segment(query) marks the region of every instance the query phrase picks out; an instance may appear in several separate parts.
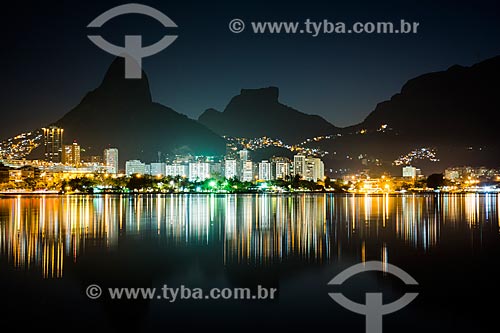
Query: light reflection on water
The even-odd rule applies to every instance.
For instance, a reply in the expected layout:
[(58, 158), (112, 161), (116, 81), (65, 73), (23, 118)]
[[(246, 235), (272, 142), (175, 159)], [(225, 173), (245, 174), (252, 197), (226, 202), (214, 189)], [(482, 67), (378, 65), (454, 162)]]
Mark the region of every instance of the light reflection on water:
[[(7, 259), (14, 268), (39, 270), (44, 278), (62, 278), (65, 259), (77, 262), (89, 246), (98, 247), (105, 251), (112, 251), (124, 238), (136, 238), (148, 242), (160, 241), (168, 246), (183, 248), (218, 245), (223, 253), (223, 265), (247, 263), (264, 266), (276, 264), (291, 259), (317, 263), (329, 263), (348, 255), (364, 261), (369, 256), (387, 262), (390, 248), (403, 245), (426, 253), (439, 245), (442, 238), (456, 238), (458, 246), (480, 247), (483, 233), (498, 234), (500, 223), (500, 200), (497, 194), (374, 196), (315, 194), (295, 195), (183, 195), (99, 196), (22, 196), (4, 197), (0, 199), (0, 257)], [(367, 244), (376, 244), (376, 254)]]

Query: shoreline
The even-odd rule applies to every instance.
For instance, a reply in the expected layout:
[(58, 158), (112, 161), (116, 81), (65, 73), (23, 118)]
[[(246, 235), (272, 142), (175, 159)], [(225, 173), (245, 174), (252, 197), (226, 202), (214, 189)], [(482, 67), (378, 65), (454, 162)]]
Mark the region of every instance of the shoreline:
[(230, 192), (226, 193), (222, 192), (130, 192), (126, 193), (122, 192), (94, 193), (62, 193), (57, 191), (37, 192), (31, 192), (26, 191), (22, 192), (0, 192), (0, 198), (5, 197), (28, 196), (92, 196), (96, 197), (109, 195), (112, 196), (139, 196), (143, 195), (147, 196), (158, 195), (170, 196), (175, 195), (225, 195), (260, 195), (283, 196), (308, 194), (319, 195), (323, 195), (327, 194), (332, 195), (359, 196), (386, 196), (384, 195), (395, 196), (424, 195), (444, 195), (487, 194), (493, 195), (500, 194), (500, 191), (488, 191), (490, 192), (476, 191), (446, 192), (424, 191), (414, 191), (383, 193), (359, 193), (345, 192), (323, 191), (305, 191), (283, 192)]

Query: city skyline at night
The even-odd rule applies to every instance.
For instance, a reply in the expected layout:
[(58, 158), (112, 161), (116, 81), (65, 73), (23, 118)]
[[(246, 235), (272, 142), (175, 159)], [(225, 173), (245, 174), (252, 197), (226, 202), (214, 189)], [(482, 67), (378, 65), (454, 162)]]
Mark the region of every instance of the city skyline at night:
[[(256, 152), (260, 160), (267, 160), (275, 156), (291, 157), (298, 153), (322, 158), (329, 177), (335, 177), (365, 169), (372, 169), (379, 173), (383, 171), (394, 174), (401, 165), (415, 164), (428, 174), (441, 172), (448, 167), (468, 166), (497, 168), (500, 162), (497, 153), (500, 147), (494, 137), (494, 122), (480, 116), (473, 122), (466, 121), (467, 117), (481, 104), (481, 112), (493, 111), (498, 103), (492, 84), (500, 68), (500, 57), (495, 57), (469, 67), (452, 67), (446, 71), (426, 74), (411, 80), (389, 101), (382, 103), (360, 124), (344, 128), (336, 127), (317, 115), (309, 115), (291, 107), (281, 101), (279, 88), (242, 89), (239, 95), (234, 96), (223, 111), (210, 110), (201, 115), (199, 121), (190, 119), (172, 109), (152, 102), (150, 85), (146, 73), (141, 79), (129, 80), (123, 78), (124, 62), (118, 57), (110, 66), (101, 84), (83, 98), (80, 104), (57, 121), (40, 129), (34, 129), (0, 141), (0, 157), (5, 160), (38, 160), (45, 156), (46, 161), (63, 162), (63, 146), (77, 143), (81, 150), (81, 156), (88, 160), (101, 156), (104, 149), (115, 147), (120, 151), (121, 161), (119, 168), (123, 168), (125, 160), (162, 161), (167, 157), (178, 155), (209, 156), (223, 156), (229, 146), (239, 149), (246, 148)], [(46, 140), (52, 129), (61, 128), (61, 135), (52, 135), (53, 140)], [(407, 120), (407, 113), (413, 116)]]
[(26, 332), (49, 326), (51, 331), (112, 332), (155, 332), (181, 329), (186, 332), (270, 332), (435, 333), (488, 332), (498, 326), (498, 308), (488, 305), (499, 297), (497, 261), (500, 256), (500, 43), (500, 2), (496, 0), (393, 0), (311, 1), (260, 0), (250, 1), (148, 0), (132, 3), (122, 0), (28, 0), (4, 4), (0, 106), (0, 299), (3, 327), (18, 327)]

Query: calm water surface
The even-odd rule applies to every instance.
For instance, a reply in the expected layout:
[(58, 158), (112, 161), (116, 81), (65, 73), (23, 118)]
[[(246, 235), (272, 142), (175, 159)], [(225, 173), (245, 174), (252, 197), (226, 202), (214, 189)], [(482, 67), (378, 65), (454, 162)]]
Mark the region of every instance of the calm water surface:
[[(364, 304), (365, 292), (383, 292), (386, 303), (397, 299), (406, 292), (415, 291), (420, 294), (413, 303), (398, 312), (384, 317), (384, 332), (465, 332), (490, 331), (486, 325), (496, 324), (496, 309), (487, 302), (499, 300), (500, 200), (498, 194), (373, 196), (301, 194), (297, 195), (209, 195), (75, 196), (5, 196), (0, 199), (0, 296), (3, 309), (0, 318), (13, 321), (21, 328), (49, 327), (57, 331), (76, 328), (99, 331), (123, 328), (145, 331), (161, 328), (240, 330), (244, 329), (273, 330), (277, 329), (330, 330), (338, 332), (364, 332), (364, 317), (345, 310), (328, 297), (329, 292), (340, 291), (353, 300)], [(94, 283), (103, 287), (178, 287), (182, 285), (202, 288), (247, 287), (255, 290), (257, 285), (278, 288), (278, 297), (274, 300), (181, 300), (171, 303), (167, 300), (89, 300), (85, 294), (87, 286)], [(419, 282), (419, 286), (411, 288), (389, 274), (369, 273), (357, 275), (336, 290), (327, 282), (350, 265), (369, 260), (378, 260), (396, 265), (408, 272)]]

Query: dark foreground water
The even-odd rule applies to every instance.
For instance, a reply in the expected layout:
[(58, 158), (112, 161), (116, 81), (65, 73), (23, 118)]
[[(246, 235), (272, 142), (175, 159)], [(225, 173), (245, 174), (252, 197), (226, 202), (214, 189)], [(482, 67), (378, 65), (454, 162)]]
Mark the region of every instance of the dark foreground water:
[[(407, 292), (418, 292), (419, 296), (408, 306), (383, 318), (383, 332), (460, 332), (499, 331), (498, 317), (500, 248), (500, 200), (498, 194), (374, 196), (305, 194), (301, 195), (207, 195), (79, 196), (16, 196), (0, 198), (0, 296), (2, 325), (8, 322), (21, 331), (28, 328), (47, 328), (54, 331), (90, 330), (95, 332), (120, 330), (135, 331), (209, 330), (230, 331), (254, 330), (263, 331), (289, 330), (347, 332), (365, 332), (365, 316), (351, 312), (337, 304), (328, 296), (328, 292), (340, 292), (354, 301), (364, 304), (366, 292), (383, 292), (385, 303), (393, 302)], [(173, 302), (164, 299), (114, 300), (105, 294), (109, 287), (151, 287), (160, 290), (166, 283), (168, 287), (215, 288), (249, 288), (255, 293), (258, 285), (279, 289), (274, 300), (177, 300)], [(417, 280), (419, 286), (408, 286), (391, 274), (370, 272), (356, 275), (340, 286), (329, 286), (328, 282), (341, 271), (354, 264), (373, 260), (397, 265)], [(89, 299), (86, 295), (87, 286), (96, 283), (106, 292), (99, 299)]]

